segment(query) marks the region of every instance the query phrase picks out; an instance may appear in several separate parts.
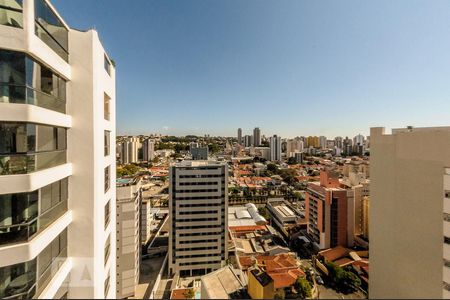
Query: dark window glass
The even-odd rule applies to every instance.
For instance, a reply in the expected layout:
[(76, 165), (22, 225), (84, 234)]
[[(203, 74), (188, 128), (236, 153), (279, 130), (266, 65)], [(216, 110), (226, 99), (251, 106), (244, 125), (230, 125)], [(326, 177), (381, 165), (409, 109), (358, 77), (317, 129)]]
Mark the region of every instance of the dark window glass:
[(110, 153), (110, 131), (106, 131), (105, 129), (104, 134), (104, 156), (108, 156)]
[(45, 2), (44, 0), (36, 0), (35, 3), (36, 32), (36, 35), (40, 38), (51, 48), (60, 56), (67, 61), (68, 59), (68, 31), (61, 21), (51, 9)]
[(104, 173), (105, 173), (104, 176), (105, 192), (105, 193), (109, 190), (110, 186), (110, 166), (109, 166), (105, 168)]
[(104, 67), (108, 74), (110, 75), (111, 69), (111, 64), (109, 60), (105, 54), (104, 56)]
[(0, 50), (0, 83), (6, 83), (12, 85), (25, 85), (25, 54), (18, 52), (4, 50)]
[(0, 155), (13, 154), (17, 154), (33, 152), (37, 152), (61, 150), (66, 150), (66, 129), (43, 125), (39, 125), (27, 123), (20, 123), (0, 122), (0, 148)]

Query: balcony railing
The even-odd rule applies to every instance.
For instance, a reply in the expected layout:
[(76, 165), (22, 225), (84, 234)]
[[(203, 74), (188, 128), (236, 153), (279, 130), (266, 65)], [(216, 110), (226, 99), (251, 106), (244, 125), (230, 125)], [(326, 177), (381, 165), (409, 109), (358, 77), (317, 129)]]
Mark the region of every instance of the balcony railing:
[(36, 234), (40, 232), (54, 222), (58, 218), (66, 212), (68, 208), (68, 204), (67, 200), (63, 200), (45, 212), (38, 216), (33, 217), (31, 220), (25, 223), (17, 224), (6, 226), (0, 226), (0, 246), (6, 244), (11, 244), (15, 243), (26, 242), (32, 239)]
[(52, 95), (23, 86), (11, 85), (0, 84), (0, 102), (6, 103), (10, 103), (29, 104), (38, 106), (47, 109), (62, 113), (66, 113), (66, 101), (59, 99)]
[(66, 150), (59, 150), (57, 151), (43, 152), (31, 154), (0, 155), (0, 175), (5, 175), (26, 174), (42, 170), (60, 165), (66, 163)]

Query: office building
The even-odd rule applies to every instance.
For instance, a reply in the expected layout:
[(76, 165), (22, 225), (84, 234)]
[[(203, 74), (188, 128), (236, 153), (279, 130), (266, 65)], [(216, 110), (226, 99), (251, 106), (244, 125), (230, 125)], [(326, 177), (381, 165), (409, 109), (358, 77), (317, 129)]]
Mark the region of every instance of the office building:
[(253, 131), (253, 146), (257, 147), (261, 146), (261, 131), (259, 127), (255, 127)]
[(270, 138), (270, 161), (281, 161), (282, 150), (281, 149), (281, 137), (275, 135), (271, 137)]
[(143, 161), (147, 161), (148, 162), (152, 161), (155, 157), (155, 145), (154, 140), (150, 139), (145, 139), (143, 145)]
[(409, 127), (402, 129), (393, 129), (391, 134), (385, 133), (384, 128), (372, 128), (370, 137), (371, 145), (371, 178), (370, 229), (370, 276), (369, 293), (372, 298), (450, 298), (450, 151), (450, 127), (415, 128)]
[(142, 196), (141, 181), (139, 177), (128, 179), (123, 179), (117, 184), (116, 191), (117, 197), (116, 206), (116, 241), (117, 249), (116, 272), (116, 297), (120, 299), (134, 296), (136, 287), (139, 283), (140, 255), (141, 251), (140, 228), (140, 208), (142, 201)]
[(198, 147), (192, 147), (190, 151), (192, 158), (192, 160), (208, 160), (208, 146), (200, 147), (196, 146)]
[(26, 0), (22, 1), (2, 1), (0, 8), (0, 252), (0, 298), (115, 298), (116, 267), (115, 263), (116, 251), (115, 234), (116, 230), (115, 179), (115, 143), (110, 143), (115, 136), (115, 69), (112, 61), (105, 52), (95, 29), (82, 31), (71, 29), (60, 16), (50, 2), (42, 0)]
[(169, 176), (170, 180), (169, 191), (170, 196), (169, 207), (170, 236), (169, 241), (169, 274), (178, 273), (182, 276), (197, 276), (207, 274), (224, 266), (228, 256), (228, 237), (226, 232), (228, 211), (228, 166), (219, 162), (209, 161), (185, 161), (170, 166)]
[(238, 128), (237, 135), (237, 143), (241, 145), (242, 145), (243, 142), (242, 137), (242, 129), (240, 128)]
[(299, 139), (301, 138), (296, 138), (294, 139), (288, 139), (286, 143), (286, 156), (289, 157), (294, 157), (296, 153), (304, 151), (303, 150), (303, 141)]
[(312, 182), (308, 184), (305, 202), (306, 219), (308, 224), (307, 231), (309, 236), (312, 240), (316, 248), (320, 249), (324, 249), (337, 246), (347, 246), (348, 241), (347, 234), (348, 222), (347, 211), (348, 207), (347, 200), (347, 191), (340, 187), (339, 176), (335, 171), (321, 171), (320, 176), (320, 182)]

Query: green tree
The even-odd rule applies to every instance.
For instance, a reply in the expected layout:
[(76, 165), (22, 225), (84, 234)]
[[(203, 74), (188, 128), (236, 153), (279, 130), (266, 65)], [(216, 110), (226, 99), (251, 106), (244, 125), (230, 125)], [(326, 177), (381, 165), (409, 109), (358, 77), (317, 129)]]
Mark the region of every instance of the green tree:
[(117, 177), (119, 178), (125, 176), (132, 176), (136, 174), (139, 170), (139, 167), (133, 164), (129, 164), (127, 165), (126, 165), (121, 168), (117, 168), (116, 173)]
[(341, 292), (346, 293), (350, 293), (356, 291), (359, 286), (361, 285), (361, 281), (359, 277), (355, 274), (349, 270), (347, 270), (331, 262), (326, 263), (326, 267), (329, 273), (329, 277), (332, 279), (336, 289)]
[(264, 207), (259, 207), (258, 209), (258, 213), (267, 220), (271, 217), (270, 216), (266, 208)]
[(278, 168), (276, 164), (270, 163), (267, 166), (267, 171), (271, 172), (275, 174), (279, 173), (278, 172)]
[(299, 277), (295, 283), (294, 282), (294, 287), (297, 292), (299, 298), (303, 299), (308, 298), (310, 298), (312, 295), (312, 288), (310, 283), (307, 279), (303, 277)]

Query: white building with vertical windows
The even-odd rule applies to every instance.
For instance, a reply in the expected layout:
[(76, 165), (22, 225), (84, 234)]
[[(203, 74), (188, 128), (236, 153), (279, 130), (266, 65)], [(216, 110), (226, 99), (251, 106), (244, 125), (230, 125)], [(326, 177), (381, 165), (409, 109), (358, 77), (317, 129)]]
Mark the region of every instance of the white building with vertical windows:
[(282, 150), (281, 145), (281, 137), (275, 135), (271, 137), (270, 138), (270, 161), (281, 161)]
[(178, 273), (182, 276), (200, 276), (211, 272), (224, 266), (228, 257), (227, 239), (228, 199), (228, 168), (227, 164), (211, 161), (184, 161), (171, 166), (169, 175), (170, 181), (169, 192), (170, 196), (169, 209), (170, 234), (169, 239), (169, 273), (174, 274)]
[(115, 144), (110, 142), (115, 136), (115, 69), (104, 49), (95, 30), (80, 31), (70, 28), (48, 0), (5, 0), (0, 2), (0, 298), (115, 298), (116, 266), (115, 213)]

